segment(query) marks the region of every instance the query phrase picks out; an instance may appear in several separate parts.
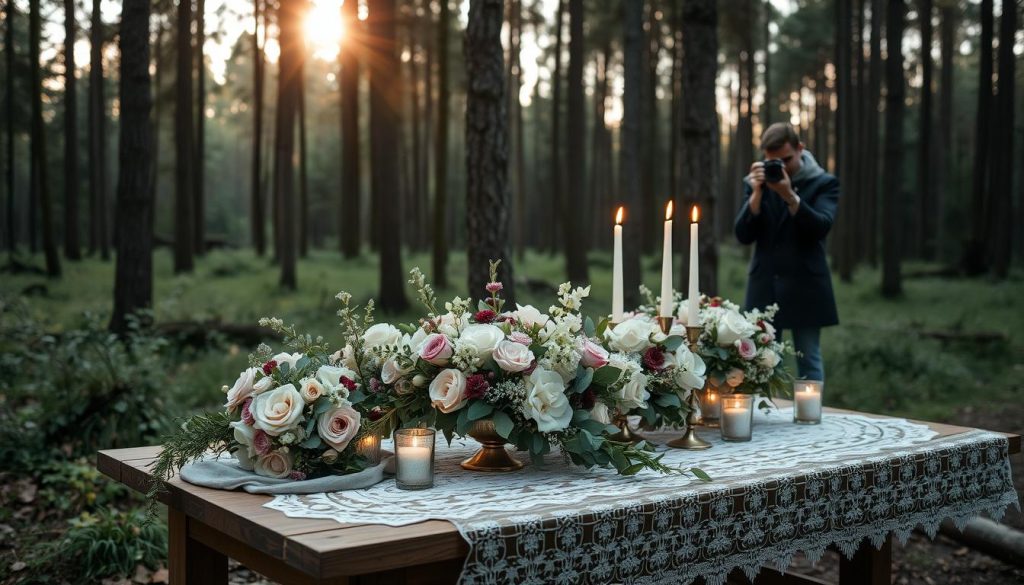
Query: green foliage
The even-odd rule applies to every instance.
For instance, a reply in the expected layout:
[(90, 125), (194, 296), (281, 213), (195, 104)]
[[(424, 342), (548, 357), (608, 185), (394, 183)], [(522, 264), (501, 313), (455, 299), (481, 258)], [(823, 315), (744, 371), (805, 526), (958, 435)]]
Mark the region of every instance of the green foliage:
[(70, 523), (70, 528), (54, 550), (54, 561), (67, 567), (65, 578), (70, 579), (72, 583), (95, 583), (106, 577), (128, 576), (133, 574), (137, 565), (142, 564), (154, 570), (166, 558), (167, 542), (166, 526), (158, 523), (145, 523), (143, 513), (137, 510), (122, 512), (110, 510), (102, 510), (96, 514), (85, 513)]
[[(148, 495), (154, 503), (155, 497), (166, 489), (165, 482), (170, 479), (174, 472), (183, 466), (202, 457), (210, 447), (221, 453), (233, 436), (233, 429), (228, 426), (232, 419), (225, 411), (195, 415), (182, 423), (178, 431), (162, 437), (163, 448), (152, 468), (153, 481)], [(151, 512), (155, 512), (155, 508), (151, 507)]]
[(39, 492), (36, 499), (46, 510), (59, 512), (63, 516), (74, 515), (123, 502), (130, 497), (131, 492), (123, 485), (108, 479), (99, 472), (93, 463), (86, 459), (80, 459), (73, 461), (61, 461), (50, 464), (41, 472)]

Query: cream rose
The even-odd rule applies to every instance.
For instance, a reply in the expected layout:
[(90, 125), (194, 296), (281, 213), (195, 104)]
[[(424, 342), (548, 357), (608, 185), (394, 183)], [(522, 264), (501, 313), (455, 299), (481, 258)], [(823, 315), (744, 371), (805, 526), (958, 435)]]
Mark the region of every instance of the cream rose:
[(465, 327), (459, 339), (463, 343), (473, 348), (480, 359), (490, 355), (501, 341), (503, 341), (505, 336), (503, 331), (499, 328), (493, 325), (487, 324), (472, 324)]
[(705, 378), (706, 366), (700, 356), (691, 352), (685, 345), (681, 345), (676, 351), (674, 355), (675, 368), (673, 370), (674, 379), (677, 385), (684, 389), (691, 389), (702, 388), (705, 383)]
[(524, 415), (536, 421), (538, 430), (542, 432), (552, 432), (565, 429), (572, 420), (573, 410), (564, 392), (565, 388), (562, 378), (558, 373), (538, 367), (529, 377), (527, 383), (528, 387)]
[(407, 368), (402, 368), (399, 364), (397, 360), (393, 358), (390, 358), (382, 364), (381, 379), (385, 384), (393, 384), (403, 377), (411, 370), (411, 366)]
[(517, 310), (509, 314), (511, 316), (522, 323), (524, 327), (531, 328), (535, 326), (543, 327), (549, 322), (549, 317), (536, 308), (531, 305), (521, 305), (517, 303)]
[(318, 432), (322, 440), (328, 445), (340, 453), (358, 433), (360, 426), (361, 416), (349, 403), (345, 402), (340, 406), (330, 410), (321, 415), (317, 423)]
[(761, 349), (758, 355), (757, 361), (760, 366), (767, 369), (773, 369), (779, 365), (781, 358), (778, 353), (769, 349)]
[(647, 389), (648, 377), (644, 374), (635, 372), (619, 391), (618, 396), (623, 411), (631, 410), (635, 408), (641, 409), (645, 409), (650, 395)]
[(612, 418), (608, 406), (602, 402), (596, 401), (590, 412), (590, 418), (604, 424), (612, 424)]
[(508, 340), (501, 340), (494, 349), (492, 353), (494, 360), (504, 371), (511, 372), (520, 372), (529, 368), (532, 364), (535, 358), (534, 354), (527, 346)]
[(257, 368), (249, 368), (242, 372), (234, 384), (228, 391), (225, 406), (229, 412), (233, 412), (239, 406), (253, 393), (256, 375), (260, 370)]
[(283, 449), (279, 449), (258, 457), (255, 461), (254, 469), (257, 474), (262, 476), (280, 479), (286, 478), (292, 471), (294, 460), (294, 456)]
[(458, 338), (460, 330), (469, 324), (469, 316), (464, 314), (457, 319), (453, 313), (449, 312), (440, 316), (437, 320), (437, 328), (439, 332), (444, 334), (451, 338)]
[(233, 453), (240, 467), (247, 471), (253, 471), (253, 462), (257, 455), (254, 445), (255, 430), (251, 426), (247, 425), (240, 421), (232, 421), (229, 426), (233, 429), (233, 435), (234, 439), (241, 447)]
[(317, 371), (316, 378), (323, 386), (326, 389), (337, 393), (344, 398), (349, 397), (349, 391), (340, 381), (343, 376), (355, 381), (358, 375), (352, 370), (347, 367), (339, 366), (323, 365)]
[(273, 436), (277, 436), (295, 427), (300, 420), (305, 403), (302, 397), (293, 384), (289, 384), (259, 395), (255, 398), (250, 408), (255, 420), (254, 427), (260, 429)]
[(371, 348), (394, 345), (402, 340), (402, 334), (400, 330), (391, 324), (379, 323), (370, 327), (364, 332), (363, 339), (364, 344), (367, 348)]
[(719, 319), (717, 325), (717, 341), (720, 346), (725, 347), (731, 346), (737, 341), (743, 338), (750, 338), (758, 331), (757, 327), (749, 322), (743, 315), (736, 311), (730, 310), (725, 310)]
[(466, 378), (462, 371), (455, 369), (444, 369), (434, 378), (429, 387), (429, 395), (434, 406), (443, 413), (449, 413), (460, 409), (464, 404), (464, 395), (466, 387)]
[(736, 368), (732, 368), (727, 372), (726, 377), (726, 382), (730, 387), (734, 388), (742, 384), (745, 378), (743, 370)]
[(303, 353), (290, 353), (282, 352), (272, 357), (271, 359), (276, 362), (279, 368), (284, 363), (288, 363), (291, 369), (293, 369), (298, 361), (303, 357)]
[(307, 404), (311, 404), (321, 397), (325, 393), (325, 389), (322, 383), (315, 378), (305, 378), (300, 383), (300, 393), (303, 399)]
[(609, 346), (614, 350), (629, 353), (640, 352), (652, 346), (650, 339), (655, 325), (645, 318), (641, 317), (624, 321), (613, 328), (609, 327), (606, 331), (606, 336), (609, 342)]
[(253, 394), (254, 396), (262, 393), (273, 388), (274, 382), (274, 378), (267, 376), (262, 378), (254, 384), (253, 389)]

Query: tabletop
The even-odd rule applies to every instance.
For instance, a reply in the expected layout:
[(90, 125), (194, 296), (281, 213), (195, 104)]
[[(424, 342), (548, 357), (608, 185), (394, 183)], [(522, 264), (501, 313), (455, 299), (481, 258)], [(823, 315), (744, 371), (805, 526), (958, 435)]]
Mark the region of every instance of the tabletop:
[[(345, 524), (326, 519), (293, 518), (263, 506), (273, 497), (199, 487), (173, 477), (161, 499), (168, 506), (169, 517), (172, 580), (184, 583), (222, 583), (219, 573), (226, 572), (225, 555), (281, 583), (451, 582), (460, 569), (470, 547), (451, 522), (434, 520), (398, 527), (375, 524)], [(160, 446), (100, 451), (97, 463), (99, 470), (116, 481), (141, 492), (147, 491), (152, 478), (149, 467), (160, 451)], [(921, 421), (937, 433), (936, 439), (975, 430), (967, 427)], [(1022, 437), (1005, 433), (1010, 454), (1020, 454)], [(840, 412), (882, 418), (887, 416), (827, 408), (826, 412)]]

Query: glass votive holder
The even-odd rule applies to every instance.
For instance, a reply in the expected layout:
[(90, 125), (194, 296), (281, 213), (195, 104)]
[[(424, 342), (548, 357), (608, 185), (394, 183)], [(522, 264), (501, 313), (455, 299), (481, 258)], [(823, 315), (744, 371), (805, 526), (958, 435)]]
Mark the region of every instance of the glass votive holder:
[(394, 436), (396, 459), (396, 484), (399, 489), (415, 490), (433, 487), (434, 475), (434, 464), (435, 430), (423, 428), (396, 429)]
[(752, 436), (753, 396), (744, 394), (734, 394), (721, 398), (721, 416), (720, 420), (721, 436), (724, 441), (739, 442), (750, 441)]
[(710, 386), (698, 392), (698, 396), (702, 422), (706, 427), (715, 428), (720, 425), (722, 396), (717, 387), (710, 387)]
[(793, 410), (794, 422), (798, 424), (820, 424), (822, 416), (823, 381), (813, 380), (796, 380), (794, 384), (794, 397)]
[(356, 442), (356, 453), (367, 459), (368, 462), (375, 465), (379, 463), (381, 459), (381, 437), (375, 434), (367, 434), (358, 438)]

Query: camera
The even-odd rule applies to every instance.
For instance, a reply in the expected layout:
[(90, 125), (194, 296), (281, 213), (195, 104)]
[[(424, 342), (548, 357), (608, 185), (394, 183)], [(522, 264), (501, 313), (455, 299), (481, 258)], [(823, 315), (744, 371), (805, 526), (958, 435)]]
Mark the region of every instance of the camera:
[(780, 159), (768, 159), (764, 161), (764, 167), (765, 181), (770, 184), (782, 181), (784, 177), (784, 162)]

